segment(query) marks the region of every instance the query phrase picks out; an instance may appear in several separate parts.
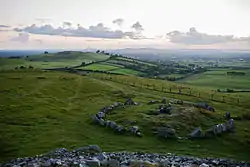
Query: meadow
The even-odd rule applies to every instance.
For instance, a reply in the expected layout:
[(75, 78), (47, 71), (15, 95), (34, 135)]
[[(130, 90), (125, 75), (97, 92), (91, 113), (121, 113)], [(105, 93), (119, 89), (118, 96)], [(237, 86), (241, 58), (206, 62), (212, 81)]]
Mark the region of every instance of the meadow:
[[(163, 83), (167, 86), (176, 86), (174, 82), (161, 81), (130, 76), (118, 76), (97, 74), (93, 74), (85, 76), (61, 72), (34, 70), (10, 70), (0, 72), (0, 99), (1, 103), (0, 122), (1, 126), (0, 133), (0, 138), (1, 146), (0, 153), (1, 161), (5, 161), (13, 158), (19, 157), (30, 156), (50, 151), (52, 149), (63, 147), (71, 149), (91, 144), (98, 144), (105, 151), (136, 151), (166, 153), (175, 153), (179, 155), (189, 155), (201, 157), (223, 157), (241, 160), (250, 160), (250, 135), (249, 130), (250, 124), (249, 120), (240, 120), (236, 121), (236, 129), (235, 133), (224, 134), (211, 139), (189, 140), (159, 139), (152, 133), (155, 127), (168, 125), (177, 129), (178, 136), (187, 136), (197, 125), (206, 128), (224, 121), (223, 115), (226, 111), (230, 111), (233, 116), (240, 116), (249, 112), (248, 104), (223, 103), (206, 99), (158, 91), (141, 86), (136, 86), (142, 83), (155, 85), (158, 89)], [(90, 116), (98, 112), (100, 108), (118, 101), (124, 102), (127, 97), (132, 97), (135, 101), (140, 103), (140, 105), (117, 110), (109, 116), (109, 119), (114, 120), (122, 124), (127, 121), (135, 121), (142, 131), (143, 137), (139, 138), (135, 136), (127, 135), (120, 135), (116, 134), (110, 130), (99, 126), (92, 123)], [(157, 108), (157, 105), (147, 105), (147, 102), (153, 99), (161, 99), (163, 96), (168, 99), (176, 98), (191, 102), (205, 101), (216, 108), (216, 113), (202, 113), (195, 109), (177, 105), (174, 107), (173, 116), (151, 116), (147, 113), (153, 109)], [(196, 87), (197, 91), (206, 93), (207, 89)], [(102, 79), (106, 77), (113, 77), (113, 79)], [(136, 85), (129, 85), (134, 82)]]

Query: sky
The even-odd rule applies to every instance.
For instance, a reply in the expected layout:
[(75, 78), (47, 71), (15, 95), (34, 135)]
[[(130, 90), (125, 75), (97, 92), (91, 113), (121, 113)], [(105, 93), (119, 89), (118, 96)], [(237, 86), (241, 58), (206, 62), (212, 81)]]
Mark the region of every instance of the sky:
[(148, 47), (166, 49), (227, 49), (250, 50), (250, 0), (0, 0), (0, 49), (77, 49), (92, 48), (107, 49)]

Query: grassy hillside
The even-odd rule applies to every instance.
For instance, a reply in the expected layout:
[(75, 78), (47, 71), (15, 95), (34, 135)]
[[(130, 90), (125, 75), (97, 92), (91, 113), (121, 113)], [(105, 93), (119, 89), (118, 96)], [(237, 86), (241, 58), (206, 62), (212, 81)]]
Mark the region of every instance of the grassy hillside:
[(65, 51), (63, 52), (53, 53), (49, 54), (45, 54), (30, 56), (23, 57), (18, 59), (14, 59), (2, 58), (0, 60), (0, 69), (13, 69), (17, 66), (32, 66), (36, 68), (51, 68), (68, 67), (77, 66), (81, 64), (83, 62), (87, 63), (105, 60), (109, 58), (109, 56), (104, 54), (100, 54), (85, 52)]
[[(149, 111), (156, 109), (158, 105), (147, 105), (147, 101), (160, 99), (167, 96), (167, 99), (177, 98), (190, 102), (195, 102), (203, 100), (195, 97), (168, 93), (146, 89), (145, 87), (131, 86), (125, 82), (134, 79), (149, 84), (161, 85), (163, 81), (152, 80), (126, 76), (114, 76), (110, 75), (110, 77), (119, 77), (120, 84), (114, 80), (103, 80), (96, 76), (83, 76), (72, 74), (57, 72), (28, 71), (17, 70), (19, 71), (6, 71), (0, 73), (0, 99), (1, 103), (0, 122), (0, 138), (1, 146), (0, 153), (1, 161), (17, 157), (28, 156), (46, 152), (59, 147), (64, 147), (71, 149), (85, 145), (94, 144), (98, 144), (106, 151), (140, 151), (166, 153), (171, 152), (184, 155), (223, 157), (228, 157), (237, 159), (250, 160), (250, 149), (249, 132), (250, 122), (246, 120), (236, 121), (236, 132), (222, 135), (211, 139), (197, 140), (165, 140), (157, 138), (153, 133), (153, 128), (166, 125), (173, 127), (177, 130), (177, 135), (182, 136), (188, 135), (195, 127), (200, 126), (206, 128), (218, 123), (224, 122), (223, 115), (226, 111), (230, 111), (233, 116), (241, 116), (245, 113), (249, 113), (249, 109), (244, 104), (240, 105), (236, 105), (233, 103), (222, 103), (205, 99), (210, 104), (215, 107), (216, 113), (200, 113), (197, 109), (187, 106), (175, 105), (171, 116), (166, 115), (155, 116), (149, 115)], [(90, 115), (98, 112), (100, 108), (118, 101), (124, 102), (128, 95), (141, 104), (139, 105), (117, 110), (108, 116), (108, 119), (124, 124), (128, 121), (136, 121), (136, 123), (141, 129), (143, 134), (142, 138), (129, 135), (121, 135), (115, 134), (110, 130), (91, 123)], [(171, 85), (171, 82), (165, 82), (166, 85)]]
[[(214, 70), (208, 71), (203, 73), (197, 74), (179, 81), (178, 82), (192, 85), (208, 87), (216, 89), (220, 88), (225, 89), (225, 88), (240, 89), (250, 89), (250, 70), (240, 70), (220, 69), (216, 69)], [(228, 74), (226, 73), (232, 71), (237, 71), (244, 72), (247, 74), (244, 76), (238, 76), (226, 75)]]

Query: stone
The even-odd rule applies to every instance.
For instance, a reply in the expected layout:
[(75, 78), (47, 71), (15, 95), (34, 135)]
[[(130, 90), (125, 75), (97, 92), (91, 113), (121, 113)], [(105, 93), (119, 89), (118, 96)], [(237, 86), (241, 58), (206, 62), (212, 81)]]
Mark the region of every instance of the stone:
[(205, 131), (205, 137), (208, 137), (209, 138), (214, 136), (215, 135), (214, 130), (214, 128), (211, 128)]
[(107, 166), (110, 167), (119, 167), (120, 165), (119, 161), (112, 159), (107, 161)]
[(204, 163), (203, 163), (198, 167), (209, 167), (209, 165), (208, 165)]
[(110, 127), (111, 121), (107, 120), (106, 123), (106, 127)]
[(161, 103), (166, 104), (167, 103), (167, 99), (164, 97), (163, 96)]
[(91, 160), (86, 160), (86, 165), (90, 167), (99, 167), (100, 165), (100, 161), (97, 159), (95, 158)]
[(92, 119), (95, 123), (99, 123), (99, 119), (95, 114), (94, 116), (93, 114)]
[(111, 129), (115, 130), (117, 126), (117, 124), (113, 121), (111, 121), (110, 126)]
[(227, 125), (227, 131), (232, 131), (235, 127), (234, 121), (235, 120), (232, 119), (228, 120), (226, 127)]
[(116, 131), (120, 133), (124, 132), (125, 130), (125, 128), (123, 126), (119, 125), (118, 125), (115, 130)]
[(222, 128), (222, 131), (225, 132), (227, 131), (227, 128), (225, 124), (221, 124)]
[(165, 127), (160, 127), (158, 128), (157, 129), (157, 134), (159, 137), (168, 138), (176, 138), (176, 133), (174, 129)]
[(149, 105), (159, 103), (159, 101), (157, 100), (152, 100), (148, 102)]
[(106, 160), (108, 157), (104, 154), (106, 153), (100, 153), (96, 158), (100, 161)]
[(134, 126), (130, 127), (129, 131), (134, 134), (135, 134), (139, 131), (139, 127), (137, 126)]
[(199, 126), (198, 128), (197, 128), (191, 132), (190, 137), (193, 138), (199, 138), (203, 137), (202, 130)]
[(99, 119), (104, 118), (105, 118), (106, 114), (103, 112), (98, 112), (96, 115)]
[(81, 147), (75, 150), (77, 152), (94, 153), (101, 153), (102, 152), (101, 148), (97, 145), (88, 145), (90, 146)]
[(226, 112), (225, 115), (225, 119), (227, 120), (231, 119), (231, 115), (230, 112)]
[(99, 119), (99, 123), (101, 126), (105, 126), (105, 121), (103, 119)]
[(124, 105), (136, 105), (134, 101), (130, 98), (129, 98), (125, 101)]
[(217, 134), (221, 134), (223, 131), (223, 130), (220, 124), (216, 125), (214, 127), (214, 132), (217, 136)]

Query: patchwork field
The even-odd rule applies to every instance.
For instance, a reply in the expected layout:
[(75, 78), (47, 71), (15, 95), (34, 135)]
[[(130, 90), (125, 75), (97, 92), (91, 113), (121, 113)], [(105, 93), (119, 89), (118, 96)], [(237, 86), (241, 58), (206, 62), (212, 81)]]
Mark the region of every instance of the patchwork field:
[(30, 56), (22, 57), (18, 59), (4, 58), (0, 58), (0, 69), (3, 70), (13, 69), (18, 66), (28, 66), (26, 67), (32, 66), (35, 68), (54, 68), (67, 67), (78, 66), (82, 64), (83, 62), (86, 63), (101, 61), (108, 59), (109, 57), (108, 55), (84, 52), (78, 52), (64, 51), (66, 52), (61, 52), (50, 54), (45, 54)]
[[(94, 144), (98, 144), (106, 151), (139, 151), (165, 153), (171, 152), (182, 155), (190, 155), (202, 157), (210, 156), (213, 157), (225, 157), (243, 160), (250, 160), (250, 135), (249, 130), (250, 124), (249, 120), (245, 119), (235, 121), (236, 129), (235, 133), (227, 133), (210, 139), (190, 140), (160, 139), (154, 135), (154, 128), (162, 126), (169, 126), (176, 129), (177, 136), (187, 136), (195, 127), (200, 126), (205, 129), (213, 125), (225, 122), (223, 116), (226, 111), (230, 111), (233, 116), (243, 117), (243, 115), (249, 113), (249, 109), (246, 104), (236, 105), (233, 103), (223, 103), (206, 99), (204, 100), (216, 109), (216, 113), (206, 112), (201, 112), (197, 109), (183, 105), (173, 105), (173, 115), (149, 115), (150, 111), (158, 108), (158, 104), (150, 105), (146, 104), (151, 100), (160, 100), (165, 96), (169, 101), (173, 98), (181, 99), (188, 102), (198, 102), (204, 99), (194, 97), (168, 93), (146, 89), (145, 87), (131, 86), (123, 82), (119, 83), (111, 80), (106, 80), (100, 79), (91, 75), (87, 76), (83, 76), (59, 72), (46, 72), (35, 70), (18, 70), (14, 71), (6, 71), (0, 73), (0, 98), (1, 104), (0, 111), (0, 140), (1, 144), (0, 155), (2, 161), (17, 157), (29, 156), (49, 151), (54, 148), (63, 147), (71, 149), (85, 145)], [(108, 116), (110, 120), (123, 124), (128, 121), (133, 122), (140, 127), (143, 135), (141, 138), (129, 135), (119, 135), (110, 130), (92, 123), (90, 116), (96, 113), (103, 107), (119, 101), (124, 103), (127, 97), (132, 97), (139, 105), (116, 110)], [(161, 84), (165, 81), (152, 80), (141, 78), (142, 83)], [(124, 77), (127, 81), (133, 77), (119, 76)], [(173, 86), (173, 82), (164, 82)], [(206, 91), (204, 87), (198, 91)]]
[[(221, 88), (223, 89), (227, 88), (236, 89), (250, 89), (250, 70), (239, 70), (221, 69), (217, 69), (209, 71), (200, 74), (196, 74), (179, 81), (177, 82), (193, 85), (198, 86), (207, 87), (215, 89)], [(244, 76), (237, 76), (227, 75), (227, 72), (232, 72), (230, 71), (244, 72), (247, 74)]]

